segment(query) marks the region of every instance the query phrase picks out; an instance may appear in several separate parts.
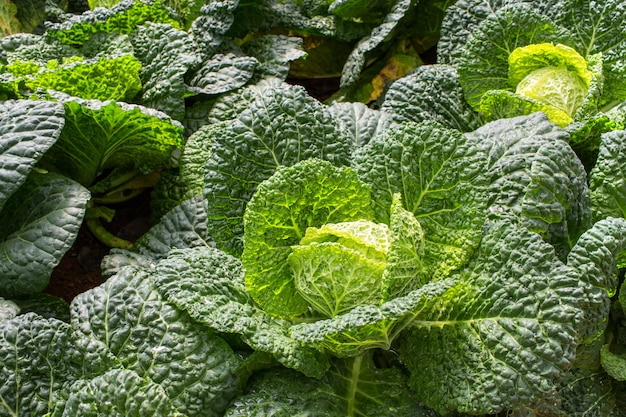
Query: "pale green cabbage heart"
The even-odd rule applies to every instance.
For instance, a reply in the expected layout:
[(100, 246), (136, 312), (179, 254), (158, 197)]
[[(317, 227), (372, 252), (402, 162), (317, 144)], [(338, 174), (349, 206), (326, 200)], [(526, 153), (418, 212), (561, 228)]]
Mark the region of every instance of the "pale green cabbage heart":
[(329, 317), (333, 317), (361, 305), (378, 304), (382, 301), (383, 287), (383, 274), (387, 265), (386, 256), (392, 243), (388, 225), (363, 220), (333, 224), (327, 224), (319, 228), (309, 227), (299, 244), (292, 247), (292, 252), (288, 259), (292, 267), (296, 287), (299, 293), (317, 311)]
[(571, 118), (581, 106), (587, 94), (593, 75), (588, 69), (586, 60), (572, 48), (560, 44), (543, 43), (539, 44), (533, 44), (515, 49), (509, 57), (509, 83), (516, 88), (516, 93), (525, 97), (556, 108), (564, 112)]

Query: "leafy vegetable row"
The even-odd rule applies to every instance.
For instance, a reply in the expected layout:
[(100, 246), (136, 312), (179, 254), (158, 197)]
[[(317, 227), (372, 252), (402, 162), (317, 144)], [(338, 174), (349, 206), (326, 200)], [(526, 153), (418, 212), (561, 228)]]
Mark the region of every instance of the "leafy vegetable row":
[[(291, 62), (302, 56), (298, 40), (272, 34), (240, 40), (238, 34), (292, 24), (292, 30), (347, 33), (365, 30), (344, 67), (343, 82), (349, 85), (361, 71), (363, 59), (423, 7), (410, 1), (375, 2), (371, 15), (363, 11), (364, 2), (210, 2), (198, 7), (181, 7), (179, 17), (159, 3), (123, 1), (109, 9), (97, 9), (48, 25), (44, 35), (15, 35), (2, 39), (4, 94), (0, 124), (0, 243), (5, 260), (0, 266), (0, 373), (0, 415), (219, 416), (309, 415), (313, 416), (560, 415), (623, 416), (626, 373), (626, 287), (622, 272), (626, 242), (624, 94), (626, 36), (617, 24), (626, 13), (621, 1), (545, 0), (532, 2), (460, 0), (446, 10), (438, 46), (439, 64), (421, 67), (387, 87), (377, 110), (351, 100), (343, 89), (332, 104), (321, 104), (303, 89), (284, 83)], [(129, 178), (142, 183), (160, 173), (153, 200), (167, 208), (159, 223), (130, 247), (113, 249), (101, 264), (108, 281), (76, 297), (69, 306), (44, 296), (24, 297), (44, 290), (49, 272), (71, 244), (82, 221), (107, 215), (103, 204), (129, 194)], [(331, 21), (317, 18), (323, 10), (340, 18)]]

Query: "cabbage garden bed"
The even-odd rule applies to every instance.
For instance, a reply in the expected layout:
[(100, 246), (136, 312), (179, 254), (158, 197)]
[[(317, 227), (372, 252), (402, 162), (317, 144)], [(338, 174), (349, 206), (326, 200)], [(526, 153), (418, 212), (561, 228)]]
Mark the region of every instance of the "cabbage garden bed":
[(313, 417), (460, 416), (626, 416), (626, 117), (626, 4), (620, 0), (456, 0), (240, 0), (138, 0), (73, 2), (6, 0), (0, 11), (0, 180), (0, 416), (309, 416)]

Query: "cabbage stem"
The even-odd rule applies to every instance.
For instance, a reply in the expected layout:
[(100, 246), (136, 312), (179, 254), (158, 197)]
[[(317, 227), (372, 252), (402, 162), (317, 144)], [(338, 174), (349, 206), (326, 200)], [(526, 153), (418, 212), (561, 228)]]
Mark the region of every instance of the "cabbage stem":
[(361, 369), (364, 355), (361, 355), (354, 358), (352, 365), (352, 369), (350, 377), (350, 383), (346, 395), (347, 401), (346, 417), (353, 417), (356, 409), (356, 395), (360, 378)]
[(111, 248), (132, 249), (133, 243), (124, 239), (117, 237), (104, 228), (101, 222), (101, 218), (108, 222), (112, 221), (115, 211), (107, 207), (95, 206), (87, 209), (85, 217), (85, 222), (88, 228), (97, 239), (104, 244)]

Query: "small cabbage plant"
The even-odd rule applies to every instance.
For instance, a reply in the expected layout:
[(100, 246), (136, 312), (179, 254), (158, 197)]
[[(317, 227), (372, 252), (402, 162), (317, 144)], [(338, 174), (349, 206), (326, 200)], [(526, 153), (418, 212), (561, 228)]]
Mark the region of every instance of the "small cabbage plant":
[(583, 104), (594, 75), (588, 68), (585, 59), (572, 48), (561, 44), (542, 43), (516, 48), (509, 56), (509, 82), (514, 88), (519, 100), (526, 100), (541, 103), (551, 120), (561, 125), (565, 125), (571, 122), (575, 114)]
[(568, 140), (588, 169), (594, 164), (602, 132), (624, 129), (623, 103), (626, 98), (625, 68), (626, 44), (621, 23), (626, 16), (623, 2), (619, 0), (584, 1), (572, 0), (540, 0), (529, 2), (522, 0), (493, 1), (489, 0), (460, 0), (447, 8), (437, 49), (437, 65), (423, 67), (391, 85), (386, 92), (381, 108), (395, 119), (420, 122), (433, 119), (467, 133), (487, 122), (540, 112), (545, 113), (552, 122), (566, 129), (571, 136)]

